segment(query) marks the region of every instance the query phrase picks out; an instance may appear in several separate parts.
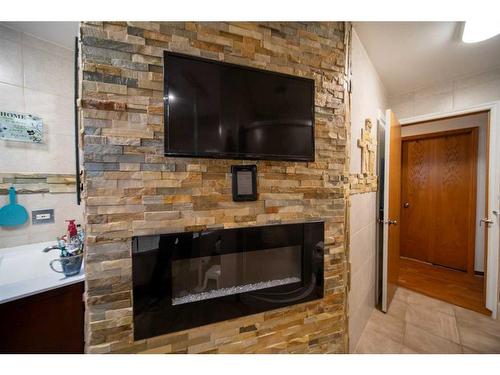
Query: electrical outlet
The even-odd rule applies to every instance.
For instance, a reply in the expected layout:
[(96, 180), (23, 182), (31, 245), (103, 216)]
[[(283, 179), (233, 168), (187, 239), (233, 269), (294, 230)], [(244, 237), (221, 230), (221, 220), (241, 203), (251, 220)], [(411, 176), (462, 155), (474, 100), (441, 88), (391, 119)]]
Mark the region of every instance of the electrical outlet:
[(32, 225), (46, 224), (53, 223), (54, 223), (54, 209), (46, 209), (42, 210), (38, 210), (32, 211)]

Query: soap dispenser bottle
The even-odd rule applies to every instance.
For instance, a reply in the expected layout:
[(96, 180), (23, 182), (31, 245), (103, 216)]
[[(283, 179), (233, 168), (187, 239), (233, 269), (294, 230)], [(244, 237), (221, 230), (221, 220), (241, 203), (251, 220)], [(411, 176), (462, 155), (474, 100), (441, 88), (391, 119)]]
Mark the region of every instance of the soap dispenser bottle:
[(79, 241), (77, 229), (75, 222), (75, 219), (66, 220), (68, 223), (66, 239), (69, 249), (70, 252), (74, 250), (79, 248)]
[(70, 239), (75, 236), (77, 235), (77, 230), (75, 222), (75, 219), (65, 220), (69, 223), (67, 229), (68, 239)]

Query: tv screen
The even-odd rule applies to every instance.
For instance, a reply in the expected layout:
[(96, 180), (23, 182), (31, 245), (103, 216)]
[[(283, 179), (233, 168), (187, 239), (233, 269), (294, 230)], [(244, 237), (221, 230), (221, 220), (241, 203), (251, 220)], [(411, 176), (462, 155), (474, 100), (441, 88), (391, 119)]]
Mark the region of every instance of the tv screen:
[(168, 156), (207, 157), (218, 158), (305, 161), (314, 161), (314, 84), (313, 80), (194, 57), (165, 51), (164, 56), (165, 153)]

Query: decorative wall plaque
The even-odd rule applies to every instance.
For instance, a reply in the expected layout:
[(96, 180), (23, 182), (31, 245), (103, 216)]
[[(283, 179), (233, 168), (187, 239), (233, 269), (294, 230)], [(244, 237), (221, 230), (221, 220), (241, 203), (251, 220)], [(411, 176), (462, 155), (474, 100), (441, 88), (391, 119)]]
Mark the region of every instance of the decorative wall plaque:
[(364, 129), (361, 129), (361, 138), (356, 142), (361, 149), (361, 170), (362, 174), (369, 175), (375, 175), (375, 145), (371, 133), (372, 124), (370, 119), (365, 119), (365, 125)]
[(33, 143), (43, 143), (43, 124), (41, 118), (30, 114), (26, 114), (8, 111), (0, 111), (0, 139), (14, 141)]

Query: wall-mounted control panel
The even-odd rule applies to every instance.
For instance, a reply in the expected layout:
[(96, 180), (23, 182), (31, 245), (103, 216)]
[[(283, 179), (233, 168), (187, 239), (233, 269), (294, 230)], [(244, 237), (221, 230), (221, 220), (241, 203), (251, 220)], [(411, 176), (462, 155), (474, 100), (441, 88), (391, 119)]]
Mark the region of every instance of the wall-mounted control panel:
[(42, 210), (38, 210), (32, 211), (32, 225), (45, 224), (54, 223), (54, 209), (44, 209)]

